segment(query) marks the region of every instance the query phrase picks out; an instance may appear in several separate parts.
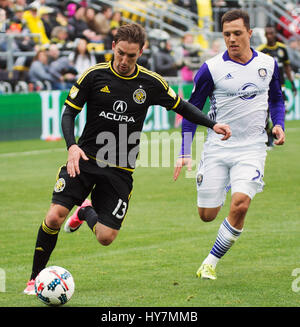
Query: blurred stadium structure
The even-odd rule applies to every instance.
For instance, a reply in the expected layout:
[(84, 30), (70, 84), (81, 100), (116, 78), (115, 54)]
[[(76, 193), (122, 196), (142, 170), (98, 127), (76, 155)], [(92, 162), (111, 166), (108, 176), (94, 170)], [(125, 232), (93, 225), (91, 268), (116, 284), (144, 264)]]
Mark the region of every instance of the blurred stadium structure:
[[(184, 65), (194, 72), (198, 70), (203, 62), (210, 57), (225, 49), (220, 26), (220, 18), (227, 11), (235, 6), (247, 10), (250, 15), (253, 34), (251, 41), (254, 48), (265, 42), (264, 27), (268, 24), (279, 26), (284, 25), (283, 21), (293, 22), (290, 39), (294, 39), (300, 44), (300, 24), (295, 17), (299, 19), (299, 1), (259, 0), (220, 1), (227, 5), (215, 6), (215, 0), (193, 0), (196, 7), (187, 7), (187, 3), (191, 4), (192, 0), (150, 0), (145, 1), (129, 0), (88, 0), (87, 5), (99, 10), (105, 5), (109, 5), (122, 14), (122, 23), (138, 22), (145, 27), (148, 37), (148, 47), (144, 50), (151, 70), (155, 70), (154, 56), (156, 52), (170, 42), (172, 46), (172, 54), (178, 67), (178, 76), (164, 76), (173, 89), (184, 99), (188, 99), (193, 87), (193, 83), (184, 79), (180, 72), (180, 68)], [(0, 94), (8, 94), (0, 98), (0, 141), (9, 140), (38, 138), (47, 139), (57, 139), (61, 138), (60, 120), (63, 103), (68, 90), (53, 90), (49, 81), (39, 81), (33, 86), (28, 80), (28, 66), (22, 66), (22, 62), (35, 57), (36, 51), (16, 51), (13, 46), (16, 39), (24, 37), (22, 34), (1, 32), (0, 41), (5, 42), (7, 47), (5, 52), (0, 52), (0, 62), (5, 63), (5, 68), (0, 64)], [(165, 130), (180, 126), (181, 121), (179, 115), (173, 115), (162, 108), (154, 107), (149, 108), (144, 129), (148, 131), (155, 130)], [(287, 100), (286, 105), (287, 112), (286, 120), (300, 119), (300, 51), (288, 47), (291, 57), (294, 54), (298, 63), (298, 70), (294, 70), (296, 86), (298, 90), (298, 96), (294, 97), (288, 80), (286, 87)], [(102, 44), (90, 43), (89, 51), (101, 58), (108, 60), (111, 56), (112, 50), (106, 50)], [(85, 113), (77, 120), (76, 135), (80, 135), (85, 119)], [(67, 55), (75, 51), (70, 40), (69, 45), (60, 50), (61, 55)], [(57, 1), (51, 0), (45, 0), (48, 6), (51, 1), (55, 4), (68, 4), (70, 0)], [(185, 44), (184, 39), (187, 34), (194, 36), (194, 42)], [(282, 41), (288, 46), (291, 42), (282, 35)], [(36, 40), (37, 34), (26, 34), (26, 36)], [(208, 100), (204, 108), (205, 113), (209, 108)], [(291, 4), (294, 8), (293, 12), (287, 10)], [(80, 0), (71, 0), (80, 4)], [(187, 54), (183, 54), (184, 46)]]
[[(269, 23), (286, 29), (285, 22), (292, 22), (290, 32), (292, 38), (300, 41), (300, 6), (297, 0), (282, 1), (276, 0), (253, 0), (223, 1), (224, 6), (215, 6), (213, 0), (196, 0), (192, 1), (174, 0), (146, 0), (142, 1), (132, 0), (88, 0), (87, 5), (99, 10), (104, 5), (110, 5), (113, 9), (122, 12), (122, 23), (138, 22), (143, 25), (149, 34), (153, 29), (167, 32), (173, 47), (175, 56), (180, 56), (176, 51), (181, 45), (183, 36), (187, 33), (193, 34), (198, 45), (199, 67), (206, 59), (214, 54), (211, 50), (215, 42), (219, 42), (219, 51), (224, 49), (220, 25), (220, 17), (235, 5), (249, 12), (253, 31), (252, 43), (253, 47), (265, 42), (264, 33), (264, 27)], [(8, 45), (6, 51), (0, 52), (0, 58), (6, 62), (6, 69), (0, 69), (0, 93), (30, 92), (26, 79), (26, 69), (15, 63), (17, 58), (34, 57), (35, 51), (13, 51), (14, 38), (23, 37), (19, 34), (1, 32), (0, 39)], [(281, 35), (282, 42), (286, 43), (291, 56), (299, 56), (299, 49), (293, 49), (288, 46), (288, 39)], [(104, 55), (112, 51), (91, 47), (91, 51), (100, 55)], [(38, 90), (52, 89), (49, 84), (42, 82), (38, 86)], [(151, 51), (155, 51), (155, 47), (151, 47), (153, 43), (150, 38), (149, 47), (146, 51), (151, 59)], [(186, 3), (195, 3), (194, 8), (185, 6)], [(61, 53), (67, 55), (74, 49), (68, 49)], [(293, 6), (293, 11), (287, 10), (287, 5)], [(74, 3), (80, 3), (80, 0), (73, 0)], [(28, 35), (34, 39), (36, 34)], [(300, 73), (300, 66), (295, 73)]]

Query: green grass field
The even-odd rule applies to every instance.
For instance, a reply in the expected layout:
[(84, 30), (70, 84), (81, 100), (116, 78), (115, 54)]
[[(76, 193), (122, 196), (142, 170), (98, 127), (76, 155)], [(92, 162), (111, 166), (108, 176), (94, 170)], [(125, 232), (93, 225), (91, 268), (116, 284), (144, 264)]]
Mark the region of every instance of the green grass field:
[[(229, 206), (229, 198), (216, 220), (210, 223), (200, 222), (196, 207), (196, 191), (194, 179), (184, 178), (183, 173), (176, 183), (172, 178), (173, 168), (137, 168), (134, 174), (134, 189), (127, 216), (116, 242), (106, 248), (98, 243), (86, 224), (74, 234), (60, 233), (57, 245), (48, 264), (66, 267), (73, 275), (76, 287), (73, 297), (65, 306), (134, 307), (156, 306), (173, 307), (275, 307), (279, 306), (292, 307), (300, 305), (300, 293), (292, 290), (293, 277), (291, 272), (296, 268), (300, 268), (299, 253), (300, 207), (300, 175), (299, 171), (300, 153), (300, 122), (287, 122), (287, 140), (285, 145), (268, 152), (264, 180), (266, 184), (264, 192), (256, 196), (248, 212), (243, 234), (237, 242), (218, 264), (218, 279), (214, 281), (199, 280), (195, 276), (196, 270), (213, 245), (219, 225), (227, 214)], [(63, 141), (49, 143), (38, 140), (31, 141), (0, 142), (0, 268), (6, 272), (6, 292), (0, 292), (0, 307), (35, 307), (44, 305), (34, 297), (22, 294), (31, 271), (33, 252), (38, 228), (48, 209), (58, 167), (67, 160)]]

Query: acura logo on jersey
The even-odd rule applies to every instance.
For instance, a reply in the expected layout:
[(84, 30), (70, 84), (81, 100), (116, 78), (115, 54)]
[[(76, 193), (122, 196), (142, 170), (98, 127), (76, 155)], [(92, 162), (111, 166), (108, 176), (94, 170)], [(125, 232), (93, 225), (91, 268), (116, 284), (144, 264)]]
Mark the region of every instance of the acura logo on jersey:
[(133, 116), (121, 115), (126, 112), (127, 108), (127, 103), (121, 100), (117, 100), (119, 101), (114, 102), (113, 107), (113, 111), (116, 113), (111, 112), (107, 112), (103, 111), (99, 114), (99, 117), (102, 117), (106, 119), (117, 121), (121, 122), (134, 123), (135, 121)]
[(102, 111), (99, 115), (99, 117), (103, 117), (103, 118), (120, 122), (133, 123), (135, 123), (134, 117), (132, 116), (123, 115), (119, 114), (116, 114), (112, 112), (108, 112)]
[(113, 110), (117, 113), (121, 114), (126, 112), (127, 108), (127, 103), (121, 100), (116, 101), (113, 105)]

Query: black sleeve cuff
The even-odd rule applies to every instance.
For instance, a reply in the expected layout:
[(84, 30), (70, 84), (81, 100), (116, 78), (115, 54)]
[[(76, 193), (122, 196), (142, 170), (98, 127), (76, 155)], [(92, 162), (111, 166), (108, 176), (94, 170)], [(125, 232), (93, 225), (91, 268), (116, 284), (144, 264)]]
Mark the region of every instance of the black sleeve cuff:
[(205, 126), (212, 129), (217, 122), (211, 119), (195, 106), (192, 104), (186, 101), (182, 100), (182, 101), (181, 105), (177, 107), (174, 111), (182, 116), (186, 119), (193, 123), (200, 125)]

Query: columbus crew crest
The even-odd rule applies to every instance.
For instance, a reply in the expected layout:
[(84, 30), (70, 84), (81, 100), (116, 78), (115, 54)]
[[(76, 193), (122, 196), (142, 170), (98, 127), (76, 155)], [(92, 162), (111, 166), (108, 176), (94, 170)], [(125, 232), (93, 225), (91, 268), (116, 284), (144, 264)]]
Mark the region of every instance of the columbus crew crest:
[(143, 104), (146, 100), (146, 94), (145, 90), (141, 89), (138, 89), (134, 91), (133, 96), (133, 100), (138, 104)]
[(65, 180), (64, 178), (59, 178), (56, 183), (54, 187), (54, 191), (58, 193), (63, 191), (66, 185)]

